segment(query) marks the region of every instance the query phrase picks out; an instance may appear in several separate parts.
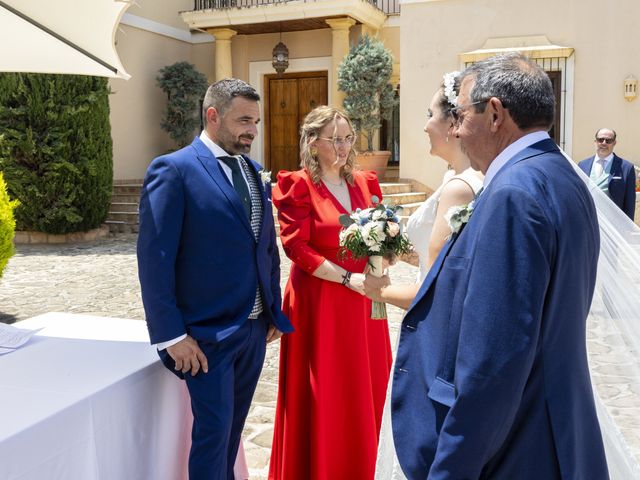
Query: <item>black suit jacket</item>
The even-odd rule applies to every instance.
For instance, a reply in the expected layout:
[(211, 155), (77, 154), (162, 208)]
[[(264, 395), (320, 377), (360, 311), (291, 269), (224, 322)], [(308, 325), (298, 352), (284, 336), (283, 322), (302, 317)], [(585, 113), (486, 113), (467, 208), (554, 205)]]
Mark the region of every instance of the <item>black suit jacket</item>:
[[(636, 177), (634, 165), (630, 162), (614, 154), (611, 167), (608, 187), (611, 200), (632, 220), (634, 219), (635, 209), (635, 191)], [(595, 156), (593, 156), (579, 162), (579, 166), (584, 172), (589, 177)]]

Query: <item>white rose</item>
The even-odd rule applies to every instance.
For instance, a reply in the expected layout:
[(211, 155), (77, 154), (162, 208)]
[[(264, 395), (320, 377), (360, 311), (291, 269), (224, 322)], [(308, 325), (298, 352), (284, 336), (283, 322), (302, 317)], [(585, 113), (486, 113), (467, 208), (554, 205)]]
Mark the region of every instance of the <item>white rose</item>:
[(378, 222), (373, 222), (375, 228), (376, 236), (379, 242), (384, 242), (382, 241), (386, 240), (385, 227), (386, 222), (384, 221), (376, 221)]
[(370, 222), (362, 227), (362, 231), (361, 233), (364, 241), (366, 245), (370, 248), (376, 245), (380, 242), (379, 238), (377, 236), (377, 230), (376, 226), (377, 222)]

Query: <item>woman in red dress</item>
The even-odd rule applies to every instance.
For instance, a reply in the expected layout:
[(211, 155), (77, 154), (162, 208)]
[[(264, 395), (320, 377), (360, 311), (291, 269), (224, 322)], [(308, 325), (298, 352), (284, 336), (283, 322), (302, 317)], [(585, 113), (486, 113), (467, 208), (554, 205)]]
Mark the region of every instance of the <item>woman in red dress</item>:
[(368, 261), (339, 258), (339, 215), (372, 206), (372, 197), (383, 198), (375, 173), (354, 170), (354, 131), (348, 118), (340, 110), (326, 106), (317, 108), (308, 114), (302, 127), (300, 146), (303, 169), (295, 172), (280, 172), (273, 196), (281, 228), (280, 235), (285, 252), (292, 261), (290, 276), (285, 292), (283, 309), (294, 325), (295, 332), (283, 337), (281, 343), (278, 398), (269, 475), (269, 480), (369, 480), (373, 478), (380, 425), (391, 361), (391, 354), (387, 320), (371, 320), (371, 301), (363, 295), (363, 271)]

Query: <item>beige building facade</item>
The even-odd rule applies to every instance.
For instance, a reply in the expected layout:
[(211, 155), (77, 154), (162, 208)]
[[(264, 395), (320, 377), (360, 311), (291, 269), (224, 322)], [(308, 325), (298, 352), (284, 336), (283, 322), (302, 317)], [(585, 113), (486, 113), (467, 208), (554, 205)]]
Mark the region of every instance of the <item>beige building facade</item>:
[[(336, 69), (342, 57), (363, 32), (378, 36), (395, 56), (394, 83), (399, 84), (399, 169), (401, 178), (412, 178), (434, 189), (439, 183), (446, 167), (442, 160), (430, 157), (427, 137), (423, 131), (428, 104), (444, 73), (463, 68), (468, 63), (501, 51), (520, 50), (532, 56), (548, 71), (555, 85), (559, 107), (553, 137), (577, 161), (593, 153), (594, 130), (604, 125), (618, 131), (617, 154), (640, 164), (640, 136), (634, 134), (640, 122), (640, 100), (625, 98), (625, 80), (629, 89), (640, 75), (640, 60), (635, 50), (640, 41), (640, 31), (633, 26), (640, 13), (640, 1), (619, 0), (605, 7), (594, 0), (540, 0), (534, 3), (521, 0), (413, 0), (377, 1), (378, 9), (365, 0), (329, 0), (278, 2), (236, 1), (237, 5), (258, 4), (262, 5), (198, 10), (207, 0), (140, 0), (125, 13), (116, 41), (122, 62), (132, 77), (129, 81), (111, 79), (111, 118), (114, 143), (114, 175), (116, 179), (140, 179), (153, 158), (174, 147), (160, 125), (166, 99), (154, 82), (159, 69), (178, 61), (189, 61), (212, 82), (231, 74), (252, 84), (263, 97), (261, 129), (250, 154), (269, 168), (279, 169), (273, 153), (293, 148), (302, 112), (321, 102), (340, 105)], [(272, 49), (281, 40), (289, 49), (289, 66), (283, 76), (277, 76), (272, 66)], [(229, 3), (212, 0), (208, 5), (221, 5)]]

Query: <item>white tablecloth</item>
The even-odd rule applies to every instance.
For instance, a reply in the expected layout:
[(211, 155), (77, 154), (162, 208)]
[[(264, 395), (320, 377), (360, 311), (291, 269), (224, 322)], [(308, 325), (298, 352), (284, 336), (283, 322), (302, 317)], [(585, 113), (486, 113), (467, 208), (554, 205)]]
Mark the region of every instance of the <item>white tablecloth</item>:
[(45, 327), (24, 346), (15, 352), (0, 356), (0, 479), (5, 480), (166, 480), (185, 480), (191, 420), (188, 395), (184, 384), (161, 365), (154, 347), (150, 347), (145, 322), (120, 319), (56, 313), (48, 313), (16, 324), (17, 327), (34, 329)]

